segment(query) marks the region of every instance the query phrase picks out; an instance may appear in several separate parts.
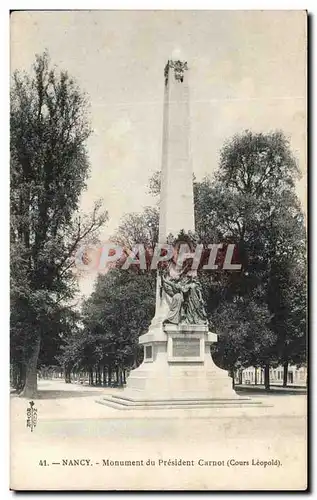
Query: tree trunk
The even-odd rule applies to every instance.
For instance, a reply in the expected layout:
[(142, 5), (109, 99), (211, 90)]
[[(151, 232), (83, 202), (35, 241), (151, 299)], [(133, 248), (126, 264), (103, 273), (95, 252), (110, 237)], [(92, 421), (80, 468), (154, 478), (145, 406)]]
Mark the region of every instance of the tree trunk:
[(257, 378), (257, 367), (255, 367), (255, 374), (254, 383), (256, 386), (258, 381)]
[(70, 365), (66, 364), (64, 366), (64, 379), (66, 384), (71, 383), (71, 370)]
[(119, 387), (120, 384), (119, 374), (120, 370), (119, 367), (116, 367), (116, 382)]
[(11, 379), (11, 384), (14, 389), (18, 389), (19, 387), (19, 371), (20, 373), (19, 367), (19, 363), (14, 363), (12, 364)]
[(103, 386), (106, 386), (107, 384), (107, 378), (106, 367), (107, 366), (103, 365)]
[(101, 372), (101, 366), (102, 365), (98, 364), (98, 385), (100, 386), (102, 385)]
[(120, 387), (124, 386), (123, 385), (123, 371), (121, 367), (119, 369)]
[(89, 368), (89, 385), (92, 386), (93, 384), (93, 372), (92, 368)]
[(285, 361), (283, 364), (283, 387), (287, 387), (288, 377), (288, 361)]
[(108, 370), (108, 386), (111, 386), (112, 378), (112, 369), (109, 365)]
[(21, 393), (21, 392), (23, 389), (25, 384), (26, 374), (26, 370), (25, 363), (21, 362), (19, 362), (18, 365), (18, 377), (17, 388), (17, 392)]
[(230, 375), (232, 379), (232, 387), (234, 390), (235, 386), (235, 375), (234, 368), (233, 366), (230, 370)]
[(270, 368), (269, 364), (266, 364), (264, 368), (264, 382), (265, 388), (266, 390), (270, 390)]
[(242, 377), (243, 371), (242, 369), (239, 369), (239, 384), (242, 385), (243, 381)]
[(71, 383), (71, 369), (67, 367), (65, 369), (65, 383)]
[(123, 373), (123, 384), (126, 384), (126, 371), (124, 368)]
[(40, 348), (40, 344), (41, 340), (39, 335), (35, 341), (32, 347), (32, 351), (28, 361), (26, 365), (25, 378), (25, 382), (24, 387), (20, 395), (21, 397), (30, 398), (35, 398), (37, 394), (37, 365)]

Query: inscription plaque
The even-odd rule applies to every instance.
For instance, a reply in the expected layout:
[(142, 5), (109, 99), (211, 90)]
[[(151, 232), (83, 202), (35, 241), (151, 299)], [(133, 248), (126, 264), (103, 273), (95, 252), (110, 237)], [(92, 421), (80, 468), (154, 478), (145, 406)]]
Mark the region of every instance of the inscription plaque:
[(172, 353), (173, 357), (199, 357), (200, 355), (200, 340), (198, 339), (186, 339), (174, 338), (173, 341)]

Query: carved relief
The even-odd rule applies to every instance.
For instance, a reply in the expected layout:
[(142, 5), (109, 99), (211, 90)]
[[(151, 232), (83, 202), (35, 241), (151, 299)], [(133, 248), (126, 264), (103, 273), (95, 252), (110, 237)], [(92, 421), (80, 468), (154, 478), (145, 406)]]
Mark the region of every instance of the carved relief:
[(172, 278), (166, 274), (161, 274), (161, 286), (165, 293), (168, 299), (169, 311), (167, 316), (164, 321), (164, 324), (181, 324), (179, 323), (207, 325), (208, 321), (204, 303), (201, 285), (197, 277), (193, 277), (189, 273), (179, 278)]
[(175, 80), (180, 81), (178, 82), (183, 82), (184, 76), (184, 72), (189, 69), (188, 68), (186, 60), (185, 62), (178, 60), (177, 61), (169, 60), (166, 65), (164, 71), (165, 81), (165, 85), (167, 85), (168, 81), (169, 72), (169, 68), (173, 68), (174, 70), (174, 74)]

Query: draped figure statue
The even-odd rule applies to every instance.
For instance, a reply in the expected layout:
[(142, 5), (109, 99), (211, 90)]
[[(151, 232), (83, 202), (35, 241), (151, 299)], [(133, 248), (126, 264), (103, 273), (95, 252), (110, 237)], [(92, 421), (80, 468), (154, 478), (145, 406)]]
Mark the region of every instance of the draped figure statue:
[(171, 299), (169, 303), (169, 312), (163, 323), (180, 324), (178, 323), (193, 324), (202, 324), (207, 325), (208, 321), (203, 299), (201, 285), (198, 279), (188, 275), (178, 278), (172, 279), (169, 277), (161, 275), (162, 287), (165, 292)]
[(185, 323), (192, 324), (208, 324), (207, 314), (204, 306), (204, 302), (202, 294), (201, 284), (197, 278), (187, 276), (183, 278), (183, 292), (185, 296), (184, 299), (184, 309)]
[(182, 306), (184, 301), (184, 297), (181, 285), (178, 278), (173, 280), (166, 277), (161, 276), (162, 283), (162, 287), (165, 292), (171, 299), (169, 303), (169, 312), (167, 316), (164, 321), (164, 323), (179, 324), (182, 318)]

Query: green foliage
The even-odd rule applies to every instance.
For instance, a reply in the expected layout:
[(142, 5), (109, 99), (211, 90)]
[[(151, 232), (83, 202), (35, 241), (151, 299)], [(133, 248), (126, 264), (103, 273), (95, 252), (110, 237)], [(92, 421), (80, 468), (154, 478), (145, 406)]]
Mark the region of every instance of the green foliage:
[(146, 331), (154, 314), (155, 294), (155, 275), (148, 273), (139, 273), (129, 270), (112, 269), (106, 275), (99, 275), (93, 293), (83, 304), (82, 313), (83, 329), (80, 334), (76, 334), (73, 338), (69, 338), (62, 357), (62, 362), (72, 364), (73, 368), (84, 368), (88, 369), (99, 363), (104, 367), (127, 369), (134, 365), (139, 356), (138, 337)]
[[(137, 337), (146, 332), (154, 314), (156, 286), (156, 272), (141, 271), (134, 265), (128, 270), (112, 269), (97, 279), (93, 293), (83, 304), (80, 315), (69, 305), (77, 289), (78, 274), (74, 274), (74, 255), (80, 245), (97, 240), (99, 227), (108, 219), (98, 202), (91, 214), (84, 216), (78, 212), (80, 195), (85, 187), (90, 170), (85, 144), (90, 133), (87, 99), (67, 73), (50, 68), (48, 54), (36, 57), (32, 75), (15, 73), (12, 80), (11, 110), (11, 360), (20, 370), (20, 386), (25, 385), (25, 396), (34, 390), (30, 376), (38, 364), (62, 363), (67, 373), (71, 370), (115, 369), (126, 370), (141, 361)], [(227, 141), (220, 153), (219, 167), (214, 179), (206, 178), (199, 182), (194, 179), (196, 234), (179, 234), (178, 240), (200, 243), (236, 243), (242, 269), (238, 272), (200, 272), (208, 318), (219, 338), (213, 356), (221, 366), (230, 369), (248, 365), (265, 366), (274, 363), (304, 363), (306, 355), (306, 275), (305, 271), (306, 239), (303, 215), (295, 191), (298, 168), (287, 140), (281, 131), (258, 135), (247, 131)], [(150, 249), (158, 242), (158, 209), (147, 207), (143, 213), (126, 214), (112, 240), (128, 249), (141, 242)], [(150, 182), (150, 191), (156, 196), (160, 190), (160, 173), (155, 173)]]
[[(222, 270), (210, 273), (200, 272), (200, 278), (203, 286), (209, 320), (219, 335), (215, 356), (222, 366), (230, 367), (250, 364), (261, 365), (268, 363), (305, 362), (306, 350), (306, 285), (305, 266), (306, 238), (303, 215), (295, 190), (295, 183), (299, 176), (299, 170), (288, 141), (281, 131), (257, 134), (247, 131), (226, 141), (220, 153), (220, 162), (214, 179), (206, 178), (200, 182), (194, 181), (194, 195), (197, 242), (202, 243), (236, 243), (238, 262), (242, 264), (241, 272), (226, 272)], [(150, 182), (151, 191), (157, 195), (160, 177), (157, 173)]]
[[(85, 145), (90, 132), (87, 114), (87, 100), (68, 73), (50, 67), (49, 56), (45, 53), (37, 57), (31, 75), (15, 72), (12, 81), (10, 121), (11, 125), (11, 168), (10, 172), (11, 192), (10, 204), (11, 218), (10, 234), (11, 238), (11, 347), (12, 361), (22, 364), (21, 372), (26, 371), (22, 385), (28, 385), (28, 373), (36, 370), (37, 357), (32, 346), (37, 345), (49, 338), (48, 332), (59, 330), (61, 305), (73, 297), (77, 286), (76, 276), (73, 271), (74, 255), (78, 247), (88, 237), (96, 237), (100, 226), (107, 220), (107, 214), (100, 212), (100, 203), (96, 205), (91, 215), (81, 216), (78, 211), (80, 194), (85, 187), (89, 171), (89, 165)], [(30, 394), (34, 392), (34, 382), (30, 383), (33, 387), (27, 388)]]
[(269, 198), (274, 195), (277, 191), (282, 191), (294, 188), (296, 179), (299, 175), (299, 170), (295, 159), (290, 149), (289, 142), (281, 131), (277, 131), (265, 134), (261, 133), (255, 134), (250, 131), (245, 131), (244, 133), (235, 135), (233, 138), (225, 142), (220, 154), (220, 163), (216, 178), (219, 184), (227, 188), (232, 192), (241, 193), (244, 195), (247, 193), (256, 197), (264, 197)]
[(219, 332), (219, 341), (216, 347), (214, 358), (224, 368), (231, 369), (246, 366), (263, 366), (271, 361), (271, 350), (275, 341), (275, 334), (270, 328), (270, 314), (265, 304), (259, 303), (256, 297), (249, 297), (236, 297), (233, 302), (224, 302), (213, 312), (213, 320), (216, 332)]
[(154, 246), (158, 241), (158, 235), (159, 213), (156, 208), (146, 207), (142, 213), (134, 213), (128, 214), (122, 219), (115, 235), (112, 239), (121, 246), (131, 250), (135, 244), (142, 244), (147, 248), (154, 248)]
[[(269, 362), (304, 362), (306, 338), (306, 279), (304, 269), (306, 247), (304, 221), (299, 201), (295, 193), (295, 182), (298, 175), (298, 169), (287, 140), (281, 132), (273, 132), (269, 134), (254, 134), (247, 131), (227, 142), (221, 151), (219, 168), (213, 182), (207, 178), (195, 185), (196, 229), (202, 241), (235, 242), (238, 248), (239, 261), (242, 265), (241, 273), (219, 274), (214, 278), (225, 302), (214, 300), (214, 305), (220, 308), (220, 318), (231, 320), (231, 313), (226, 313), (226, 307), (240, 309), (240, 304), (248, 303), (249, 315), (248, 321), (259, 335), (260, 351), (254, 343), (250, 353), (257, 353), (252, 364), (263, 364), (263, 357)], [(232, 334), (220, 342), (217, 349), (222, 352), (223, 357), (236, 358), (232, 351), (240, 353), (247, 363), (242, 347), (247, 326), (242, 322), (243, 328), (230, 326)], [(266, 315), (270, 315), (270, 323), (263, 322), (262, 331), (254, 326), (253, 305), (254, 296)], [(224, 321), (219, 332), (226, 331)], [(242, 360), (237, 356), (237, 363)], [(236, 318), (240, 317), (236, 310)], [(239, 347), (235, 350), (235, 342)]]
[[(209, 322), (219, 336), (219, 341), (214, 350), (214, 357), (221, 366), (230, 369), (248, 365), (263, 366), (285, 362), (304, 363), (306, 355), (306, 287), (305, 264), (306, 240), (304, 220), (299, 201), (295, 193), (295, 182), (298, 177), (298, 167), (290, 149), (288, 141), (281, 131), (258, 135), (247, 131), (226, 142), (220, 154), (220, 164), (214, 179), (205, 178), (200, 182), (194, 181), (194, 193), (196, 233), (190, 237), (191, 243), (235, 243), (238, 251), (238, 261), (243, 265), (240, 272), (230, 272), (222, 270), (210, 273), (199, 271)], [(120, 229), (131, 245), (142, 233), (145, 242), (150, 239), (145, 234), (147, 213), (126, 218)], [(156, 197), (160, 188), (160, 173), (155, 173), (150, 182), (150, 190)], [(184, 232), (179, 239), (187, 242), (187, 236)], [(170, 237), (169, 242), (175, 244), (175, 238)]]
[[(83, 302), (81, 314), (83, 325), (81, 332), (68, 340), (63, 350), (61, 362), (70, 366), (74, 369), (85, 369), (89, 371), (98, 364), (111, 373), (114, 369), (126, 370), (141, 362), (143, 353), (138, 344), (138, 337), (146, 332), (155, 313), (156, 271), (141, 271), (138, 266), (132, 266), (127, 270), (113, 268), (105, 274), (100, 274), (95, 284), (93, 294)], [(132, 249), (135, 243), (142, 243), (151, 249), (158, 239), (158, 210), (147, 207), (143, 213), (137, 213), (127, 214), (120, 223), (118, 230), (112, 240), (128, 249)]]

